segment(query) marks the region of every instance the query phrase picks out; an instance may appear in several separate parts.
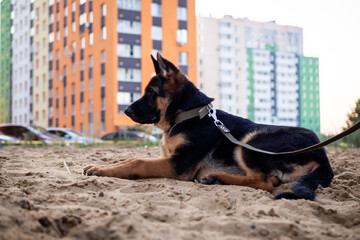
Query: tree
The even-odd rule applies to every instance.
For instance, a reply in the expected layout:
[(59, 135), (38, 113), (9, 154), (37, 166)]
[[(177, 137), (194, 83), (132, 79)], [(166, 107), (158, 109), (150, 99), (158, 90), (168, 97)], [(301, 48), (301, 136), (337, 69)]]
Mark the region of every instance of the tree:
[[(347, 126), (344, 130), (349, 128), (355, 124), (360, 121), (360, 98), (356, 101), (355, 106), (347, 116), (348, 120), (346, 122)], [(352, 134), (344, 138), (344, 141), (349, 144), (354, 146), (355, 147), (360, 147), (360, 129)]]

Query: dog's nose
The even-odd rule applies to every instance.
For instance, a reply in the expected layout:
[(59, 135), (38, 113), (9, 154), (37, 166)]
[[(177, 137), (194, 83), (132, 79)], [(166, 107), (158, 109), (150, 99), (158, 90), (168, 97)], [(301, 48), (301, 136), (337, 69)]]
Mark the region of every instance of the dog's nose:
[(133, 114), (133, 108), (132, 110), (131, 106), (128, 106), (125, 110), (125, 114), (128, 116), (132, 116)]

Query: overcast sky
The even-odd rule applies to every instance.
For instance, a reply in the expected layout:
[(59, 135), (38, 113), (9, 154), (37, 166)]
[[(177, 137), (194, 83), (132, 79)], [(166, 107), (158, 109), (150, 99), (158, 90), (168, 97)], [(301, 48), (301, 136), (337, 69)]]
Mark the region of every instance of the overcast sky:
[(345, 125), (346, 116), (350, 109), (354, 107), (356, 99), (360, 98), (360, 0), (251, 0), (196, 0), (196, 15), (219, 17), (225, 15), (231, 15), (234, 17), (246, 18), (256, 21), (271, 21), (275, 20), (278, 24), (303, 27), (304, 51), (304, 56), (319, 57), (320, 101), (321, 133), (339, 133)]

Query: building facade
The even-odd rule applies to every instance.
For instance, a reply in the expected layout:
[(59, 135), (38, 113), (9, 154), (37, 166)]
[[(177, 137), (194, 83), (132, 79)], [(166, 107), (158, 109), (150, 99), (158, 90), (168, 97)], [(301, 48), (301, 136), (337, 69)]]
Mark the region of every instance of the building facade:
[[(274, 22), (267, 22), (263, 23), (251, 21), (247, 19), (237, 19), (227, 16), (221, 19), (207, 18), (198, 18), (198, 66), (199, 70), (198, 81), (200, 89), (216, 99), (214, 103), (215, 106), (231, 113), (245, 117), (259, 123), (293, 126), (303, 126), (311, 129), (318, 133), (320, 129), (318, 125), (306, 125), (305, 121), (310, 123), (310, 119), (302, 120), (305, 109), (301, 111), (302, 102), (304, 98), (301, 97), (301, 85), (304, 78), (301, 74), (308, 65), (300, 63), (307, 58), (303, 56), (302, 29), (297, 27), (279, 25)], [(319, 106), (318, 91), (312, 98), (312, 106)], [(312, 122), (318, 122), (315, 118), (319, 113), (319, 109), (313, 109)], [(314, 61), (312, 68), (314, 75), (318, 70), (318, 60)], [(314, 77), (312, 89), (318, 89), (318, 78)]]
[(76, 129), (90, 135), (98, 136), (121, 127), (136, 124), (123, 114), (126, 106), (140, 97), (146, 85), (154, 73), (150, 55), (158, 50), (164, 57), (179, 65), (192, 81), (196, 83), (197, 76), (196, 61), (196, 33), (195, 0), (173, 0), (169, 1), (153, 0), (121, 0), (113, 1), (61, 0), (49, 2), (49, 64), (49, 125)]
[(319, 62), (318, 58), (300, 56), (299, 61), (299, 70), (300, 92), (300, 116), (301, 126), (307, 128), (312, 129), (319, 133), (320, 129), (320, 123), (319, 92)]
[(11, 109), (12, 115), (11, 120), (13, 123), (32, 124), (32, 58), (31, 60), (32, 48), (31, 19), (32, 4), (30, 0), (25, 0), (23, 1), (14, 1), (12, 6), (14, 16), (12, 20), (13, 29), (12, 46), (12, 89), (11, 93), (12, 97), (12, 105)]
[(11, 26), (12, 22), (11, 15), (12, 6), (11, 4), (11, 0), (4, 0), (0, 2), (0, 65), (0, 123), (7, 123), (11, 121), (11, 67), (11, 53), (12, 55), (11, 46)]
[(49, 85), (48, 87), (49, 79), (49, 16), (49, 9), (48, 0), (35, 0), (33, 3), (32, 13), (33, 17), (32, 24), (32, 50), (31, 57), (33, 68), (32, 100), (33, 124), (44, 128), (48, 127), (48, 113)]

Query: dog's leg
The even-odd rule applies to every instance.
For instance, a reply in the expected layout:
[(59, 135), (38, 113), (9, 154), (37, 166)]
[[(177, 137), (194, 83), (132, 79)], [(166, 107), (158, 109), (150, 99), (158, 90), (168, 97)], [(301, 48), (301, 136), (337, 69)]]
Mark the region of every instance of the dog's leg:
[(288, 199), (300, 199), (315, 200), (316, 192), (317, 187), (320, 185), (324, 187), (328, 187), (334, 175), (333, 171), (327, 158), (325, 155), (326, 162), (321, 163), (321, 165), (311, 172), (300, 177), (296, 179), (292, 187), (293, 192), (287, 192), (281, 193), (275, 196), (275, 199), (279, 199), (283, 198)]
[(245, 176), (243, 175), (237, 175), (231, 174), (224, 172), (214, 172), (216, 173), (212, 173), (207, 176), (203, 178), (201, 182), (204, 184), (215, 184), (238, 185), (251, 187), (257, 189), (262, 189), (270, 192), (272, 191), (277, 180), (270, 177), (268, 177), (261, 173), (253, 174)]
[(94, 175), (98, 176), (115, 177), (129, 179), (147, 178), (156, 177), (165, 177), (169, 178), (174, 177), (173, 167), (170, 158), (146, 159), (136, 159), (129, 159), (117, 164), (106, 166), (88, 166), (84, 168), (84, 174), (89, 176)]

